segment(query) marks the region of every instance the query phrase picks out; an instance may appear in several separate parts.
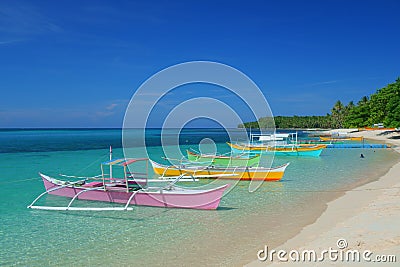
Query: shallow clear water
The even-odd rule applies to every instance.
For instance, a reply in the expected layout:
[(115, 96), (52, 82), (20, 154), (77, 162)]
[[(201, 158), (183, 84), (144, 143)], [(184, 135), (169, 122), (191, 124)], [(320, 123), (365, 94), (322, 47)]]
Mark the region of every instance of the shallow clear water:
[[(37, 174), (40, 171), (50, 175), (56, 175), (60, 173), (76, 175), (99, 175), (99, 164), (108, 159), (108, 145), (112, 144), (114, 157), (122, 156), (120, 130), (26, 130), (22, 131), (0, 131), (0, 212), (1, 216), (0, 233), (0, 265), (43, 266), (53, 265), (72, 266), (92, 265), (111, 266), (153, 265), (211, 264), (237, 264), (256, 258), (256, 252), (266, 244), (276, 245), (293, 235), (305, 224), (315, 219), (325, 207), (325, 203), (347, 189), (375, 178), (384, 173), (399, 158), (392, 150), (336, 149), (326, 149), (319, 158), (275, 157), (274, 165), (291, 162), (282, 181), (265, 183), (254, 193), (248, 193), (248, 182), (241, 182), (223, 198), (219, 210), (207, 211), (145, 207), (136, 207), (130, 212), (62, 212), (30, 210), (25, 207), (39, 194), (44, 191), (43, 185)], [(225, 132), (187, 130), (180, 136), (181, 150), (191, 147), (197, 148), (196, 144), (206, 136), (217, 141), (217, 150), (223, 153), (229, 151)], [(161, 156), (163, 152), (158, 145), (158, 131), (154, 129), (148, 137), (150, 155), (154, 159)], [(62, 197), (48, 196), (41, 204), (64, 205), (68, 202)], [(81, 201), (78, 205), (109, 205)], [(360, 153), (366, 156), (360, 160)]]

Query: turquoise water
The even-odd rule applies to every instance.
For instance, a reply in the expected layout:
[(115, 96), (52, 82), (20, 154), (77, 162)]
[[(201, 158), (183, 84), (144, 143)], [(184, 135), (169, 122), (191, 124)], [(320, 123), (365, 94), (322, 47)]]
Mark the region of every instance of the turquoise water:
[[(99, 175), (99, 164), (108, 159), (108, 146), (112, 144), (114, 157), (122, 156), (120, 130), (7, 130), (0, 131), (0, 212), (1, 216), (0, 237), (0, 266), (108, 266), (169, 265), (240, 264), (256, 258), (256, 252), (266, 244), (276, 245), (293, 235), (304, 225), (315, 219), (323, 210), (326, 202), (356, 185), (372, 180), (382, 174), (399, 158), (392, 150), (334, 149), (325, 149), (320, 158), (275, 157), (274, 165), (291, 162), (282, 181), (265, 183), (254, 193), (248, 193), (248, 182), (241, 182), (223, 198), (219, 209), (215, 211), (206, 211), (144, 207), (135, 207), (131, 212), (62, 212), (30, 210), (25, 207), (45, 189), (37, 173), (40, 171), (50, 175), (56, 175), (60, 173), (75, 175)], [(230, 149), (225, 143), (227, 137), (225, 132), (214, 130), (185, 130), (180, 137), (181, 150), (191, 147), (198, 149), (197, 145), (205, 136), (215, 140), (218, 151), (226, 153)], [(146, 138), (151, 156), (154, 160), (163, 153), (159, 145), (159, 131), (153, 129)], [(55, 196), (48, 196), (40, 204), (65, 205), (68, 200)], [(107, 205), (81, 201), (78, 205)], [(138, 152), (138, 157), (142, 156), (139, 148), (131, 148), (132, 153)], [(360, 153), (366, 156), (360, 160)]]

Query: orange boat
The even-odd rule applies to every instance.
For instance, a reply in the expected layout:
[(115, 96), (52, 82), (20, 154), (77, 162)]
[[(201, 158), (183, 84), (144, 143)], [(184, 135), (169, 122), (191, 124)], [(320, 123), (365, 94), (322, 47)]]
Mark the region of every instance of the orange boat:
[(394, 131), (397, 129), (395, 128), (376, 128), (366, 127), (365, 130), (368, 131), (380, 130), (387, 131)]

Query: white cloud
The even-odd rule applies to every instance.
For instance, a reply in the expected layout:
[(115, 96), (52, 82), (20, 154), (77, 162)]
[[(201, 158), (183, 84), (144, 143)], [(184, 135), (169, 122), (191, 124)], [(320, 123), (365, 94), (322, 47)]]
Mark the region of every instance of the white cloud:
[[(123, 117), (127, 100), (113, 100), (110, 104), (100, 103), (94, 103), (83, 106), (69, 107), (45, 107), (10, 109), (4, 109), (0, 110), (0, 127), (44, 127), (47, 125), (61, 127), (67, 127), (77, 125), (93, 125), (93, 123), (101, 122), (103, 119), (108, 118), (111, 120), (120, 121)], [(110, 123), (105, 122), (105, 126)]]
[(43, 14), (38, 8), (30, 4), (25, 2), (25, 3), (13, 1), (8, 2), (6, 1), (0, 3), (0, 33), (13, 36), (29, 36), (51, 32), (59, 32), (63, 29)]
[(0, 45), (4, 45), (16, 43), (24, 41), (25, 40), (8, 40), (6, 41), (0, 41)]
[(112, 110), (120, 104), (114, 103), (111, 104), (106, 107), (107, 110)]

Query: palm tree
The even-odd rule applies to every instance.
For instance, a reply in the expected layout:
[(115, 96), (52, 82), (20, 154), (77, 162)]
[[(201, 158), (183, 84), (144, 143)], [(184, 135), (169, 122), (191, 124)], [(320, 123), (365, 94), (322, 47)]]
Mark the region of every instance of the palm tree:
[(338, 100), (335, 104), (331, 111), (333, 120), (333, 125), (338, 128), (344, 127), (343, 126), (344, 108), (344, 106), (340, 100)]
[(349, 109), (354, 108), (355, 105), (353, 101), (350, 101), (346, 108)]
[(367, 96), (363, 96), (362, 98), (358, 103), (358, 105), (362, 105), (367, 104), (369, 100)]

